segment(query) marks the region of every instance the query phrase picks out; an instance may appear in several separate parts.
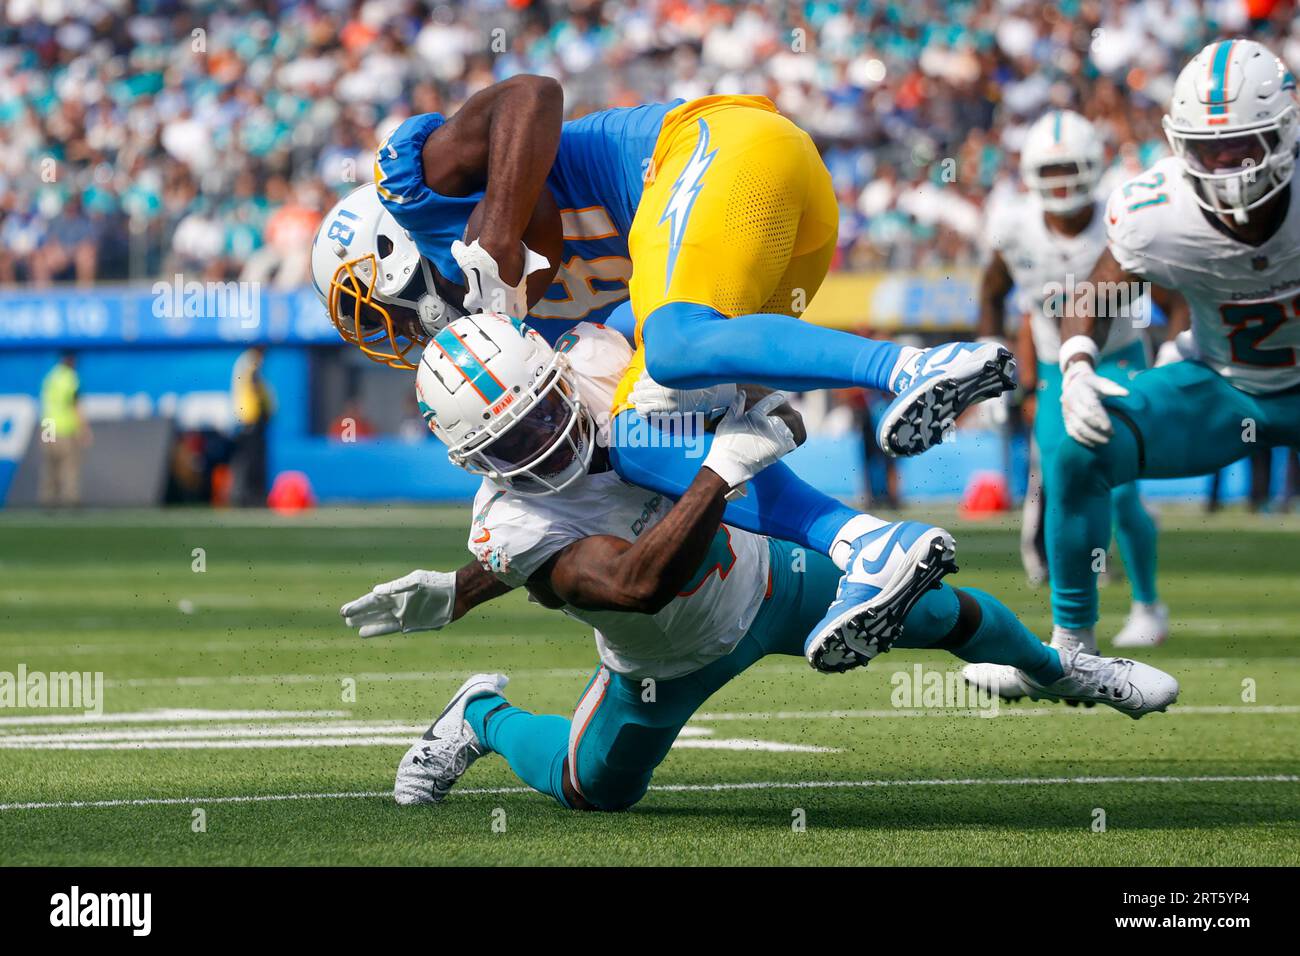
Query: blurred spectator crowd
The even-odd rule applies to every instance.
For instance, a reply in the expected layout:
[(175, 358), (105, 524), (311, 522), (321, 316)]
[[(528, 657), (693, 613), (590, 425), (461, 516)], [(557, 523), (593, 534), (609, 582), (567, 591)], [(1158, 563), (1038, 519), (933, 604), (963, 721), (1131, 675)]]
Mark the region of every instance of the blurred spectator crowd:
[(1016, 150), (1028, 123), (1048, 107), (1074, 107), (1102, 125), (1116, 170), (1138, 170), (1164, 150), (1159, 119), (1178, 69), (1201, 45), (1220, 35), (1253, 35), (1300, 68), (1300, 33), (1292, 0), (819, 0), (739, 3), (702, 0), (459, 0), (449, 4), (406, 0), (221, 0), (0, 0), (0, 284), (154, 278), (179, 272), (210, 279), (246, 278), (288, 288), (307, 281), (307, 246), (320, 217), (337, 196), (370, 178), (376, 141), (412, 112), (452, 112), (470, 93), (519, 71), (545, 73), (563, 80), (570, 117), (613, 105), (724, 92), (762, 92), (816, 137), (837, 185), (842, 212), (840, 268), (917, 267), (975, 262), (983, 208), (1015, 183)]

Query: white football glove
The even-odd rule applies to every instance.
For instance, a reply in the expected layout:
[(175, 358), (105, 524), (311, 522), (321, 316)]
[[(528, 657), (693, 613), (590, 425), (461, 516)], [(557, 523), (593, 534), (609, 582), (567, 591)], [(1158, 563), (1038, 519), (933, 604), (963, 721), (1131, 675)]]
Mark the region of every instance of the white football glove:
[(629, 398), (638, 413), (647, 418), (653, 415), (683, 415), (700, 413), (707, 416), (725, 411), (735, 399), (737, 385), (725, 384), (696, 389), (675, 389), (664, 386), (653, 380), (647, 372), (642, 372), (630, 393)]
[(1109, 415), (1101, 403), (1102, 396), (1121, 397), (1130, 394), (1126, 388), (1097, 374), (1088, 361), (1075, 361), (1067, 366), (1063, 378), (1061, 400), (1064, 421), (1067, 432), (1073, 439), (1088, 447), (1094, 447), (1108, 442), (1113, 431)]
[(1200, 355), (1194, 339), (1192, 331), (1188, 329), (1165, 341), (1158, 349), (1155, 362), (1155, 367), (1160, 367), (1182, 361), (1191, 361), (1199, 359)]
[(1182, 361), (1183, 357), (1176, 341), (1172, 339), (1168, 339), (1162, 343), (1157, 351), (1154, 364), (1154, 367), (1160, 367)]
[(453, 241), (450, 252), (466, 276), (467, 291), (463, 306), (469, 313), (496, 312), (521, 320), (528, 315), (527, 286), (528, 275), (549, 267), (549, 260), (521, 243), (524, 254), (523, 276), (517, 286), (510, 286), (501, 279), (497, 262), (476, 240), (467, 245), (459, 240)]
[(360, 637), (367, 638), (398, 632), (405, 633), (440, 629), (451, 622), (455, 601), (456, 573), (416, 570), (401, 578), (377, 585), (367, 594), (344, 605), (339, 611), (348, 626), (358, 628)]
[(794, 449), (797, 444), (787, 424), (771, 412), (788, 400), (783, 392), (773, 392), (754, 405), (748, 412), (744, 411), (745, 391), (737, 389), (736, 396), (717, 428), (712, 446), (703, 463), (717, 474), (733, 489), (741, 485)]

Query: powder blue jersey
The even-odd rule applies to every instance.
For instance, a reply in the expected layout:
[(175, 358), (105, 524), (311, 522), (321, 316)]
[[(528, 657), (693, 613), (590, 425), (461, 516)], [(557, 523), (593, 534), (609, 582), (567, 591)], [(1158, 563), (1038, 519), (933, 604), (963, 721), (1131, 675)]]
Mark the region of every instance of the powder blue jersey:
[[(553, 285), (531, 311), (528, 322), (552, 342), (579, 321), (621, 324), (613, 313), (629, 297), (628, 284), (632, 270), (627, 239), (665, 115), (684, 101), (603, 110), (563, 124), (557, 156), (546, 183), (560, 208), (564, 234), (563, 257)], [(464, 197), (448, 197), (435, 192), (424, 183), (421, 152), (428, 136), (445, 123), (443, 115), (431, 113), (412, 117), (401, 124), (378, 148), (375, 177), (381, 199), (400, 225), (409, 232), (420, 251), (447, 279), (462, 285), (465, 277), (449, 252), (452, 241), (462, 239), (471, 212), (484, 195), (480, 192)]]

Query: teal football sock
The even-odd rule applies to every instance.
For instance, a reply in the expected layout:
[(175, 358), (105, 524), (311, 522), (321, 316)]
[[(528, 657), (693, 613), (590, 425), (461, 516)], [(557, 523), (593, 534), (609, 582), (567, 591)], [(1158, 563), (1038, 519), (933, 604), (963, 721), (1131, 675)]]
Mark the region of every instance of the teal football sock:
[(1064, 676), (1058, 652), (1031, 633), (1003, 603), (991, 595), (973, 588), (962, 588), (964, 592), (978, 603), (981, 613), (981, 619), (972, 636), (959, 646), (951, 649), (955, 655), (970, 663), (993, 663), (1011, 665), (1023, 671), (1039, 684), (1049, 684)]
[(466, 708), (466, 718), (478, 739), (490, 750), (503, 756), (519, 779), (537, 791), (550, 795), (564, 806), (569, 806), (563, 795), (563, 777), (571, 720), (557, 715), (536, 715), (512, 706), (498, 695), (489, 695), (470, 702)]

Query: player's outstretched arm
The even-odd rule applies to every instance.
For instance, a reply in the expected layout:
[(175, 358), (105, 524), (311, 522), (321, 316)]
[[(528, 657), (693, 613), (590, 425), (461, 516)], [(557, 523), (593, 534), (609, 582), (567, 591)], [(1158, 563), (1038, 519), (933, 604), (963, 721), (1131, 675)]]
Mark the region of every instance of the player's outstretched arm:
[(591, 536), (568, 545), (539, 570), (530, 581), (550, 590), (557, 598), (574, 607), (651, 614), (658, 612), (679, 594), (704, 559), (722, 520), (728, 492), (795, 448), (794, 436), (775, 411), (786, 401), (782, 392), (769, 395), (744, 412), (745, 393), (740, 391), (718, 429), (712, 446), (698, 474), (664, 519), (632, 543), (613, 536)]
[(1090, 448), (1108, 443), (1113, 432), (1113, 424), (1102, 402), (1104, 397), (1122, 397), (1128, 395), (1128, 389), (1095, 373), (1097, 359), (1113, 320), (1130, 321), (1132, 315), (1110, 315), (1107, 311), (1111, 302), (1124, 303), (1123, 308), (1129, 308), (1129, 298), (1110, 295), (1108, 291), (1140, 280), (1122, 267), (1108, 248), (1102, 254), (1092, 271), (1085, 287), (1088, 293), (1072, 302), (1062, 319), (1061, 344), (1059, 360), (1062, 373), (1061, 403), (1065, 429), (1072, 439)]
[[(1074, 338), (1078, 349), (1067, 356), (1064, 344), (1061, 357), (1062, 369), (1066, 368), (1069, 362), (1085, 359), (1095, 366), (1095, 358), (1108, 336), (1111, 322), (1116, 318), (1127, 319), (1130, 315), (1111, 316), (1106, 309), (1111, 301), (1124, 302), (1123, 308), (1128, 308), (1128, 299), (1105, 294), (1107, 290), (1139, 283), (1141, 279), (1123, 268), (1108, 247), (1102, 253), (1092, 270), (1084, 287), (1089, 292), (1074, 300), (1061, 319), (1061, 339), (1066, 346)], [(1083, 339), (1090, 339), (1093, 346), (1089, 349)]]
[(1005, 337), (1005, 300), (1014, 285), (1014, 281), (1006, 264), (1000, 253), (995, 251), (982, 272), (978, 292), (979, 311), (977, 327), (978, 335), (983, 338), (995, 338), (1000, 340)]
[(473, 561), (453, 573), (418, 570), (396, 580), (377, 585), (368, 593), (343, 606), (339, 611), (348, 626), (357, 628), (361, 637), (366, 638), (399, 632), (404, 633), (440, 629), (476, 607), (510, 591), (511, 587)]
[(563, 92), (558, 82), (548, 77), (521, 74), (487, 88), (469, 98), (459, 111), (425, 141), (422, 156), (425, 183), (437, 193), (462, 197), (484, 189), (483, 215), (478, 236), (478, 244), (496, 261), (502, 281), (514, 285), (522, 281), (524, 265), (522, 240), (558, 151), (563, 113)]
[(591, 536), (569, 545), (534, 576), (543, 578), (541, 583), (567, 604), (578, 608), (649, 614), (658, 613), (684, 587), (705, 556), (721, 522), (728, 484), (709, 468), (702, 468), (686, 492), (660, 522), (633, 543), (613, 536)]
[(1151, 297), (1165, 314), (1167, 319), (1165, 338), (1158, 349), (1155, 365), (1160, 366), (1180, 361), (1185, 357), (1178, 343), (1178, 337), (1190, 329), (1190, 309), (1184, 297), (1176, 291), (1153, 285), (1151, 289)]
[(1038, 373), (1036, 349), (1033, 339), (1031, 318), (1026, 314), (1022, 319), (1017, 332), (1015, 350), (1018, 372), (1018, 381), (1022, 396), (1022, 411), (1027, 422), (1031, 423), (1036, 412), (1036, 399), (1038, 384)]

